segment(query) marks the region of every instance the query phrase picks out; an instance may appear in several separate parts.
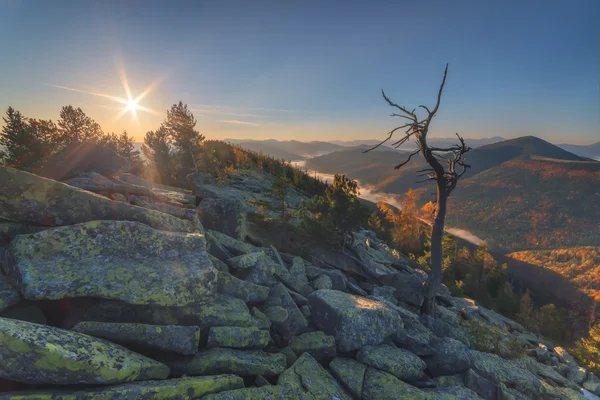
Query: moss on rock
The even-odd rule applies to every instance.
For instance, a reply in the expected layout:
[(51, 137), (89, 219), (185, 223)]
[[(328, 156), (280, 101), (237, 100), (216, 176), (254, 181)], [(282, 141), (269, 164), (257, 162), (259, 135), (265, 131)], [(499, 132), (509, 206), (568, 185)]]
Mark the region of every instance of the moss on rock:
[(93, 221), (80, 224), (50, 229), (30, 235), (20, 235), (12, 241), (5, 254), (4, 269), (26, 299), (35, 300), (53, 300), (69, 297), (96, 297), (121, 300), (134, 304), (153, 304), (165, 306), (182, 306), (213, 297), (216, 287), (216, 272), (206, 253), (204, 237), (198, 234), (158, 231), (143, 224), (126, 221)]
[(22, 321), (0, 318), (0, 377), (16, 381), (33, 384), (107, 384), (152, 379), (165, 379), (169, 374), (169, 368), (165, 365), (135, 353), (115, 344), (78, 333)]
[(186, 355), (192, 355), (196, 353), (199, 345), (200, 337), (200, 328), (193, 326), (155, 325), (128, 323), (88, 322), (84, 321), (76, 325), (73, 329), (74, 331), (86, 334), (91, 336), (103, 338), (123, 345), (136, 344), (155, 349), (174, 352)]
[(337, 357), (330, 362), (329, 367), (332, 374), (355, 398), (359, 399), (361, 398), (365, 375), (367, 368), (367, 366), (351, 358)]
[(26, 172), (7, 167), (0, 166), (0, 180), (2, 188), (0, 195), (0, 217), (22, 222), (27, 222), (42, 226), (56, 226), (71, 225), (96, 220), (119, 220), (140, 222), (161, 230), (185, 232), (193, 232), (197, 229), (192, 222), (156, 211), (111, 200), (105, 197), (49, 179)]
[(263, 286), (247, 281), (239, 279), (228, 273), (223, 271), (218, 271), (218, 282), (217, 289), (219, 293), (240, 299), (249, 304), (264, 302), (268, 297), (270, 289), (267, 287)]
[(258, 375), (271, 376), (280, 374), (286, 368), (286, 359), (283, 354), (275, 353), (276, 354), (267, 353), (261, 350), (241, 350), (226, 348), (212, 348), (198, 352), (193, 358), (172, 358), (164, 361), (172, 368), (173, 374), (177, 376), (186, 375), (197, 375), (226, 374), (231, 373), (244, 376)]
[(243, 388), (245, 382), (237, 375), (216, 375), (215, 376), (189, 377), (177, 379), (139, 382), (117, 385), (90, 391), (64, 392), (48, 392), (10, 393), (6, 394), (6, 400), (107, 400), (132, 399), (173, 400), (180, 400), (195, 399), (215, 393)]
[(423, 400), (428, 400), (431, 398), (425, 392), (402, 381), (390, 374), (379, 370), (375, 368), (369, 367), (366, 372), (362, 395), (362, 400), (395, 400), (400, 399)]
[(318, 400), (328, 400), (332, 399), (345, 400), (351, 400), (352, 398), (338, 382), (308, 353), (305, 353), (297, 359), (291, 367), (283, 372), (278, 378), (278, 385), (287, 385), (294, 386), (313, 395)]
[(343, 352), (357, 350), (368, 344), (380, 344), (388, 337), (393, 335), (403, 326), (401, 318), (397, 312), (382, 302), (357, 296), (350, 295), (340, 291), (323, 289), (312, 293), (309, 298), (313, 321), (318, 328), (326, 333), (335, 337), (338, 351)]
[(298, 356), (306, 352), (316, 358), (329, 357), (334, 357), (336, 354), (336, 348), (335, 337), (327, 335), (321, 331), (314, 332), (309, 332), (291, 338), (289, 346)]
[(420, 358), (407, 350), (394, 347), (386, 344), (375, 346), (369, 344), (360, 350), (357, 355), (357, 360), (365, 364), (379, 369), (389, 373), (402, 380), (417, 380), (423, 377), (423, 372), (427, 366)]
[(315, 398), (311, 395), (303, 392), (294, 386), (276, 386), (272, 385), (270, 386), (247, 388), (221, 392), (205, 396), (202, 400), (312, 400)]
[(266, 347), (271, 339), (268, 331), (259, 329), (254, 327), (245, 328), (243, 327), (225, 327), (211, 327), (208, 336), (207, 347), (224, 347), (242, 349), (258, 349)]

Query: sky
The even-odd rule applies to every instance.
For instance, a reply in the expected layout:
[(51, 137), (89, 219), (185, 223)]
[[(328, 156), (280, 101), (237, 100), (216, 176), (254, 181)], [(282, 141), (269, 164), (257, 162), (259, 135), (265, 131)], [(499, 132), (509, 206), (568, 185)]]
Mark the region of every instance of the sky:
[[(390, 129), (401, 123), (380, 95), (383, 88), (393, 101), (412, 109), (421, 104), (433, 106), (446, 62), (450, 67), (440, 110), (431, 126), (431, 136), (448, 137), (459, 131), (464, 137), (516, 137), (531, 134), (555, 143), (587, 144), (600, 141), (600, 93), (599, 72), (600, 0), (528, 0), (316, 1), (214, 1), (92, 0), (86, 1), (0, 0), (0, 108), (14, 107), (28, 117), (57, 120), (62, 105), (80, 107), (107, 131), (121, 132), (124, 128), (140, 142), (147, 131), (157, 129), (171, 104), (182, 101), (188, 105), (198, 120), (197, 129), (208, 138), (239, 138), (291, 140), (347, 140), (383, 138)], [(138, 104), (148, 110), (127, 111), (115, 98), (128, 98), (122, 81), (127, 81), (133, 99), (149, 89)]]

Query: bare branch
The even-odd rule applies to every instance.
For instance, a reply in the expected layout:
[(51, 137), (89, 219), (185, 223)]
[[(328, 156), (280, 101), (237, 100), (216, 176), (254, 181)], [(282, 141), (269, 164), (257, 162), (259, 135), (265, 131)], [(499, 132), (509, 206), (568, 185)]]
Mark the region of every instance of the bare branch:
[(417, 149), (417, 150), (410, 154), (407, 160), (402, 163), (401, 163), (394, 167), (394, 169), (398, 170), (399, 169), (405, 165), (409, 162), (410, 162), (411, 158), (415, 155), (419, 153), (420, 153), (420, 149)]
[(431, 115), (431, 111), (430, 110), (427, 106), (423, 105), (418, 106), (421, 108), (424, 108), (428, 113), (428, 115)]
[(378, 144), (371, 148), (364, 151), (362, 152), (365, 153), (366, 153), (375, 149), (379, 147), (391, 139), (394, 133), (398, 130), (404, 128), (408, 126), (412, 126), (412, 124), (405, 124), (405, 125), (394, 128), (393, 130), (388, 133), (388, 137), (384, 140)]
[(382, 90), (382, 94), (384, 98), (390, 106), (397, 108), (409, 116), (412, 120), (416, 122), (417, 120), (416, 115), (415, 117), (414, 112), (410, 112), (405, 108), (398, 105), (390, 100), (386, 95), (383, 89)]
[(430, 112), (431, 116), (435, 115), (438, 111), (441, 99), (441, 97), (445, 83), (447, 75), (448, 68), (448, 64), (446, 64), (442, 81), (438, 92), (437, 101), (435, 106), (432, 112)]

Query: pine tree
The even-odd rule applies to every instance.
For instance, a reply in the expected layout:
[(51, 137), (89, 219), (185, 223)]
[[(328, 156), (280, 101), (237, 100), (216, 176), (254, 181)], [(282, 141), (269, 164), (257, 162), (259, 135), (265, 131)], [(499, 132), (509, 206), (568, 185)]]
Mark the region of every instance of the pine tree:
[(51, 121), (28, 119), (19, 112), (9, 107), (3, 120), (5, 124), (0, 135), (0, 148), (0, 158), (4, 164), (14, 167), (29, 170), (34, 170), (42, 164), (53, 149), (52, 143), (56, 138), (57, 132), (56, 125)]
[(62, 108), (60, 112), (60, 119), (58, 120), (58, 124), (60, 135), (60, 140), (59, 147), (75, 142), (101, 142), (104, 136), (105, 136), (99, 124), (85, 114), (81, 108), (75, 108), (70, 105)]
[(180, 101), (178, 104), (173, 104), (171, 108), (167, 111), (167, 117), (162, 123), (161, 127), (170, 139), (180, 165), (180, 173), (184, 179), (187, 174), (197, 170), (196, 159), (201, 149), (201, 143), (205, 138), (195, 128), (197, 122), (192, 112), (188, 109), (187, 105)]

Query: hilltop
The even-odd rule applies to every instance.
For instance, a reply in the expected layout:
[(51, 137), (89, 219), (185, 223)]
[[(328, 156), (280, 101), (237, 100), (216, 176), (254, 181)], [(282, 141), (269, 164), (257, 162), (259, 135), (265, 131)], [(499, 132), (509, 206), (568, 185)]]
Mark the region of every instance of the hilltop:
[[(450, 200), (448, 222), (453, 227), (467, 229), (496, 247), (518, 250), (522, 249), (592, 245), (600, 245), (600, 194), (595, 184), (600, 178), (600, 163), (568, 152), (539, 138), (528, 136), (479, 147), (468, 153), (468, 163), (472, 166)], [(400, 151), (385, 151), (364, 154), (359, 150), (336, 152), (308, 160), (306, 167), (327, 173), (342, 172), (379, 192), (403, 194), (410, 188), (418, 188), (422, 204), (432, 198), (430, 194), (434, 189), (430, 182), (418, 185), (415, 172), (426, 167), (424, 161), (418, 159), (398, 171), (392, 167), (405, 159), (407, 153)]]
[(296, 178), (304, 186), (294, 186), (286, 196), (290, 210), (287, 240), (282, 242), (282, 226), (276, 223), (278, 205), (269, 193), (277, 179), (275, 162), (216, 142), (207, 143), (220, 155), (235, 154), (236, 160), (218, 177), (200, 171), (187, 176), (187, 188), (160, 185), (126, 172), (129, 165), (117, 156), (89, 157), (77, 166), (78, 173), (58, 181), (6, 167), (0, 167), (0, 181), (4, 190), (0, 198), (0, 225), (5, 248), (0, 277), (0, 369), (2, 398), (116, 398), (291, 399), (353, 399), (414, 398), (418, 399), (583, 398), (582, 387), (600, 394), (600, 380), (576, 363), (566, 350), (547, 341), (517, 323), (470, 300), (453, 296), (444, 285), (437, 294), (437, 314), (419, 315), (426, 272), (410, 266), (410, 259), (365, 229), (353, 230), (344, 250), (305, 234), (296, 222), (302, 203), (307, 201), (308, 176)]

